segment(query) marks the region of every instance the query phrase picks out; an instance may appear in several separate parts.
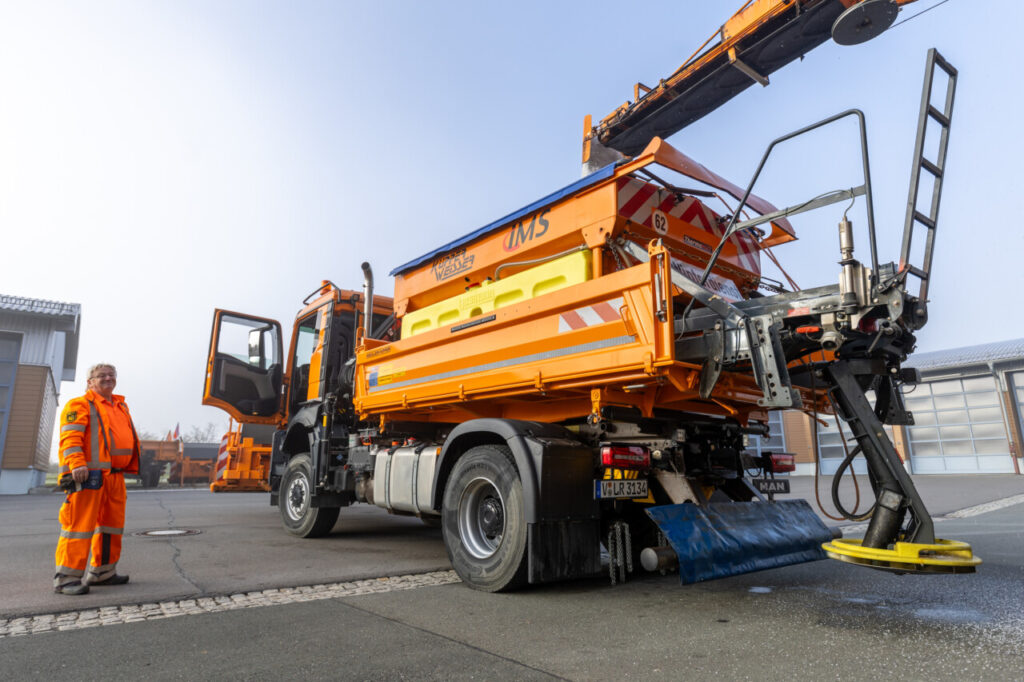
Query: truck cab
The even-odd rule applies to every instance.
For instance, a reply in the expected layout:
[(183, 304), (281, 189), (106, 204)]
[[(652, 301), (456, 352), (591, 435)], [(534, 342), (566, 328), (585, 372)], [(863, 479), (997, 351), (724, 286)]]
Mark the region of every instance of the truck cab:
[[(363, 334), (364, 295), (325, 282), (305, 299), (304, 306), (296, 316), (286, 356), (281, 324), (272, 319), (220, 309), (215, 309), (204, 385), (203, 404), (221, 408), (240, 424), (262, 424), (275, 426), (269, 478), (272, 505), (280, 505), (284, 525), (292, 532), (306, 537), (330, 532), (340, 508), (352, 502), (352, 495), (338, 489), (329, 475), (328, 460), (346, 445), (355, 425), (351, 409), (353, 352), (358, 338)], [(390, 335), (392, 299), (374, 296), (372, 319), (382, 337)], [(285, 501), (281, 504), (283, 478), (290, 483), (284, 491)]]

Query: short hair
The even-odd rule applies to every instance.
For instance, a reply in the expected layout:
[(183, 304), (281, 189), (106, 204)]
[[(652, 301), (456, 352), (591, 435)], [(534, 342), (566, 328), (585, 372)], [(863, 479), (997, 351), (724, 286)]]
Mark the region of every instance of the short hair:
[(94, 377), (94, 373), (99, 369), (104, 368), (108, 368), (112, 370), (116, 379), (117, 375), (117, 371), (115, 366), (109, 363), (102, 362), (93, 365), (88, 369), (87, 376), (87, 382), (92, 380)]

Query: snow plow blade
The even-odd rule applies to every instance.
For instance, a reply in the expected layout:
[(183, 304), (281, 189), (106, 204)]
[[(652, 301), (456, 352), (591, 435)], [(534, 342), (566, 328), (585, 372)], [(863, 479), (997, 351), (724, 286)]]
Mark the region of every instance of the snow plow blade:
[(660, 529), (677, 555), (681, 583), (686, 584), (827, 558), (820, 545), (833, 540), (833, 534), (804, 500), (788, 500), (770, 503), (744, 502), (709, 503), (705, 508), (694, 504), (680, 504), (652, 507), (646, 511)]

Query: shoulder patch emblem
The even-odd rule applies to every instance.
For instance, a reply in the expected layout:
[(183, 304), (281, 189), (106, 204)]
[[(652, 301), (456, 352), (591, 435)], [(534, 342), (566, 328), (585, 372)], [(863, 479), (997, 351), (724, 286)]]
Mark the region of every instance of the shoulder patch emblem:
[(77, 420), (77, 411), (70, 411), (66, 413), (66, 420), (69, 424)]

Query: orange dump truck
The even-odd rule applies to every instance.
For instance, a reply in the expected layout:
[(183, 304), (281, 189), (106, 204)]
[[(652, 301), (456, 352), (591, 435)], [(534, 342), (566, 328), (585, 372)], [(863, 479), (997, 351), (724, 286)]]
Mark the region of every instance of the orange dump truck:
[(143, 487), (148, 488), (156, 487), (167, 466), (178, 462), (182, 456), (182, 442), (175, 440), (141, 440), (140, 445), (140, 452), (139, 479)]
[(217, 448), (216, 444), (187, 443), (177, 440), (141, 440), (140, 445), (140, 465), (139, 478), (143, 486), (147, 488), (156, 487), (164, 473), (167, 473), (167, 483), (172, 486), (210, 481), (213, 474)]
[(181, 452), (181, 456), (169, 466), (167, 482), (171, 486), (181, 486), (189, 484), (203, 484), (211, 482), (213, 478), (218, 451), (218, 443), (209, 443), (183, 442)]
[[(831, 399), (868, 457), (880, 502), (867, 538), (893, 556), (862, 560), (905, 570), (975, 565), (934, 537), (931, 520), (881, 425), (909, 421), (898, 387), (916, 376), (901, 367), (925, 318), (925, 303), (905, 288), (910, 266), (864, 265), (853, 259), (849, 223), (842, 221), (839, 283), (801, 291), (760, 294), (759, 252), (794, 239), (792, 230), (772, 205), (748, 196), (745, 203), (767, 218), (722, 239), (735, 225), (669, 178), (697, 180), (725, 194), (745, 194), (657, 139), (640, 156), (601, 171), (395, 270), (395, 298), (374, 297), (368, 265), (363, 295), (325, 283), (311, 294), (297, 317), (286, 353), (277, 321), (216, 310), (203, 401), (226, 409), (239, 423), (274, 424), (269, 484), (287, 530), (305, 537), (329, 533), (342, 507), (361, 501), (440, 523), (453, 566), (469, 585), (489, 591), (592, 574), (602, 569), (601, 545), (610, 557), (609, 571), (621, 579), (638, 560), (654, 570), (678, 565), (683, 579), (694, 580), (822, 557), (821, 543), (838, 543), (803, 501), (768, 502), (747, 476), (768, 480), (792, 461), (785, 455), (756, 457), (745, 450), (750, 435), (766, 434), (767, 410), (789, 408), (828, 410)], [(744, 556), (705, 561), (707, 535), (719, 535), (724, 526), (738, 527)], [(898, 540), (923, 548), (910, 563), (888, 547)], [(864, 185), (832, 197), (838, 201), (871, 193)], [(873, 407), (864, 396), (869, 388), (879, 397)]]
[[(882, 425), (913, 423), (899, 390), (918, 376), (902, 367), (924, 322), (941, 183), (935, 183), (930, 212), (917, 210), (916, 190), (923, 169), (941, 179), (956, 71), (932, 51), (903, 246), (898, 264), (878, 261), (864, 118), (859, 111), (845, 112), (774, 141), (764, 155), (791, 138), (852, 117), (859, 123), (863, 177), (845, 188), (779, 210), (751, 193), (761, 169), (743, 190), (658, 139), (545, 197), (395, 269), (393, 298), (376, 296), (368, 263), (361, 294), (324, 282), (303, 301), (287, 346), (278, 321), (222, 310), (215, 311), (202, 402), (225, 409), (239, 423), (273, 426), (268, 484), (287, 531), (306, 538), (330, 533), (343, 507), (363, 502), (439, 525), (451, 563), (466, 585), (490, 592), (608, 572), (614, 583), (635, 569), (676, 570), (689, 582), (826, 557), (898, 572), (971, 572), (979, 562), (967, 545), (935, 538), (932, 520)], [(845, 421), (867, 462), (876, 505), (864, 539), (837, 538), (802, 500), (775, 501), (776, 474), (792, 469), (792, 455), (748, 451), (749, 437), (766, 434), (768, 411), (782, 409), (835, 412)], [(851, 224), (840, 211), (838, 236), (836, 280), (811, 289), (789, 290), (761, 274), (761, 254), (796, 239), (787, 216), (843, 202), (837, 211), (858, 200), (865, 206), (871, 262), (856, 259)], [(836, 25), (855, 32), (895, 3), (801, 1), (795, 20), (841, 16)], [(944, 111), (928, 103), (936, 63), (951, 76)], [(924, 161), (921, 150), (928, 116), (941, 127), (940, 158)], [(773, 33), (762, 38), (789, 46), (789, 34), (766, 22)], [(590, 143), (614, 142), (595, 131)], [(752, 8), (789, 4), (758, 1)]]

